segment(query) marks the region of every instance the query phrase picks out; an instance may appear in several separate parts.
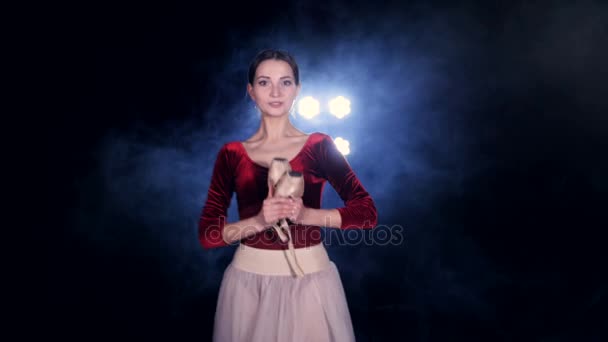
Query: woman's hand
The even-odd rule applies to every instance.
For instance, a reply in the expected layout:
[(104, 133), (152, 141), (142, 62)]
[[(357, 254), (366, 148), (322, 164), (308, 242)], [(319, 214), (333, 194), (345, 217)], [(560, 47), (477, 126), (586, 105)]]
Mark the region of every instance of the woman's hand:
[(293, 223), (296, 223), (300, 221), (304, 215), (305, 210), (308, 208), (304, 207), (302, 198), (298, 197), (299, 198), (289, 198), (290, 202), (292, 205), (292, 210), (290, 214), (287, 218)]
[(276, 223), (280, 220), (286, 218), (293, 217), (296, 211), (296, 206), (293, 200), (289, 198), (266, 198), (263, 203), (262, 207), (258, 215), (259, 219), (265, 227), (271, 226)]
[(268, 187), (269, 191), (260, 211), (257, 216), (260, 223), (266, 228), (276, 223), (282, 219), (288, 218), (293, 221), (301, 216), (303, 207), (301, 198), (293, 199), (294, 198), (273, 197), (273, 187), (269, 182)]

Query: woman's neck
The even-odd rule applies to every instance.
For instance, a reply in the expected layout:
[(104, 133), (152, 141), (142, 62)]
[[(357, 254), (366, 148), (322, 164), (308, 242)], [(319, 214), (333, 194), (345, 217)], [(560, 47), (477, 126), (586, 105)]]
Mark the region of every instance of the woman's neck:
[(266, 142), (274, 142), (282, 140), (285, 137), (301, 135), (300, 131), (296, 129), (290, 121), (288, 115), (284, 116), (278, 117), (264, 116), (261, 121), (259, 127), (257, 131), (253, 137), (256, 141), (262, 140)]

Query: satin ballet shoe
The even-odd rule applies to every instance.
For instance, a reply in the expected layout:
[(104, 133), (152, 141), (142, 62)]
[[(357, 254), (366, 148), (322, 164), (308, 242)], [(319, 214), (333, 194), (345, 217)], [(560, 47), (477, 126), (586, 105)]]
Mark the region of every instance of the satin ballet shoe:
[[(289, 163), (285, 158), (273, 158), (268, 173), (268, 182), (272, 189), (272, 197), (284, 197), (299, 198), (303, 196), (304, 190), (304, 182), (303, 173), (291, 170)], [(283, 243), (288, 242), (288, 248), (285, 252), (286, 257), (291, 268), (297, 278), (304, 277), (304, 273), (297, 260), (290, 229), (286, 217), (277, 222), (272, 226)]]

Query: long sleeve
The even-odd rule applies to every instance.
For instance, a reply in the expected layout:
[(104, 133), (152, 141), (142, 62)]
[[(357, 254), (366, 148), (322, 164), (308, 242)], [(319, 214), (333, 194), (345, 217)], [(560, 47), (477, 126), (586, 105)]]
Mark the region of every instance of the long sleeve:
[(346, 159), (338, 149), (330, 136), (325, 135), (320, 144), (319, 161), (323, 177), (328, 180), (337, 193), (344, 202), (345, 206), (337, 208), (341, 216), (342, 221), (340, 229), (346, 229), (354, 228), (363, 229), (369, 229), (374, 228), (377, 224), (377, 211), (374, 201), (359, 180)]
[(198, 231), (199, 242), (205, 249), (227, 246), (229, 245), (222, 239), (222, 232), (227, 219), (228, 210), (234, 189), (234, 172), (230, 162), (230, 155), (225, 144), (217, 155), (208, 192), (206, 201), (203, 207), (199, 222)]

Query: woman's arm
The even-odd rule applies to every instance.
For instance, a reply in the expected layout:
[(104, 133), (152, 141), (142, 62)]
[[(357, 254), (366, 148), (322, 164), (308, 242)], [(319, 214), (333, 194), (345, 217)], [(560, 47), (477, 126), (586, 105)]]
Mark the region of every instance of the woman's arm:
[(343, 201), (345, 205), (339, 208), (327, 210), (307, 208), (304, 214), (309, 218), (310, 222), (321, 223), (321, 227), (327, 223), (329, 227), (333, 227), (343, 229), (369, 229), (374, 228), (377, 224), (378, 216), (374, 201), (360, 181), (346, 159), (338, 149), (330, 136), (325, 135), (319, 145), (318, 156), (319, 167), (324, 178), (328, 180), (331, 185)]
[(223, 232), (227, 217), (227, 213), (231, 200), (234, 189), (234, 169), (231, 162), (230, 154), (225, 144), (218, 153), (216, 158), (206, 201), (203, 207), (198, 226), (198, 237), (201, 244), (205, 249), (227, 246), (228, 244), (223, 237)]
[(254, 235), (266, 229), (268, 227), (263, 224), (258, 215), (232, 223), (227, 223), (224, 225), (222, 238), (226, 244), (230, 244), (234, 242), (239, 241), (246, 238)]
[(252, 217), (231, 223), (227, 223), (227, 213), (235, 187), (234, 180), (234, 164), (231, 154), (225, 144), (218, 153), (215, 163), (206, 201), (199, 222), (198, 234), (201, 245), (206, 249), (227, 246), (234, 242), (244, 239), (263, 231), (282, 218), (287, 217), (293, 207), (287, 198), (273, 198), (270, 191), (263, 203), (262, 208), (258, 214)]
[(304, 225), (318, 226), (332, 228), (341, 228), (342, 223), (342, 219), (339, 210), (335, 208), (333, 209), (321, 209), (307, 208), (303, 207), (301, 216), (298, 222)]

